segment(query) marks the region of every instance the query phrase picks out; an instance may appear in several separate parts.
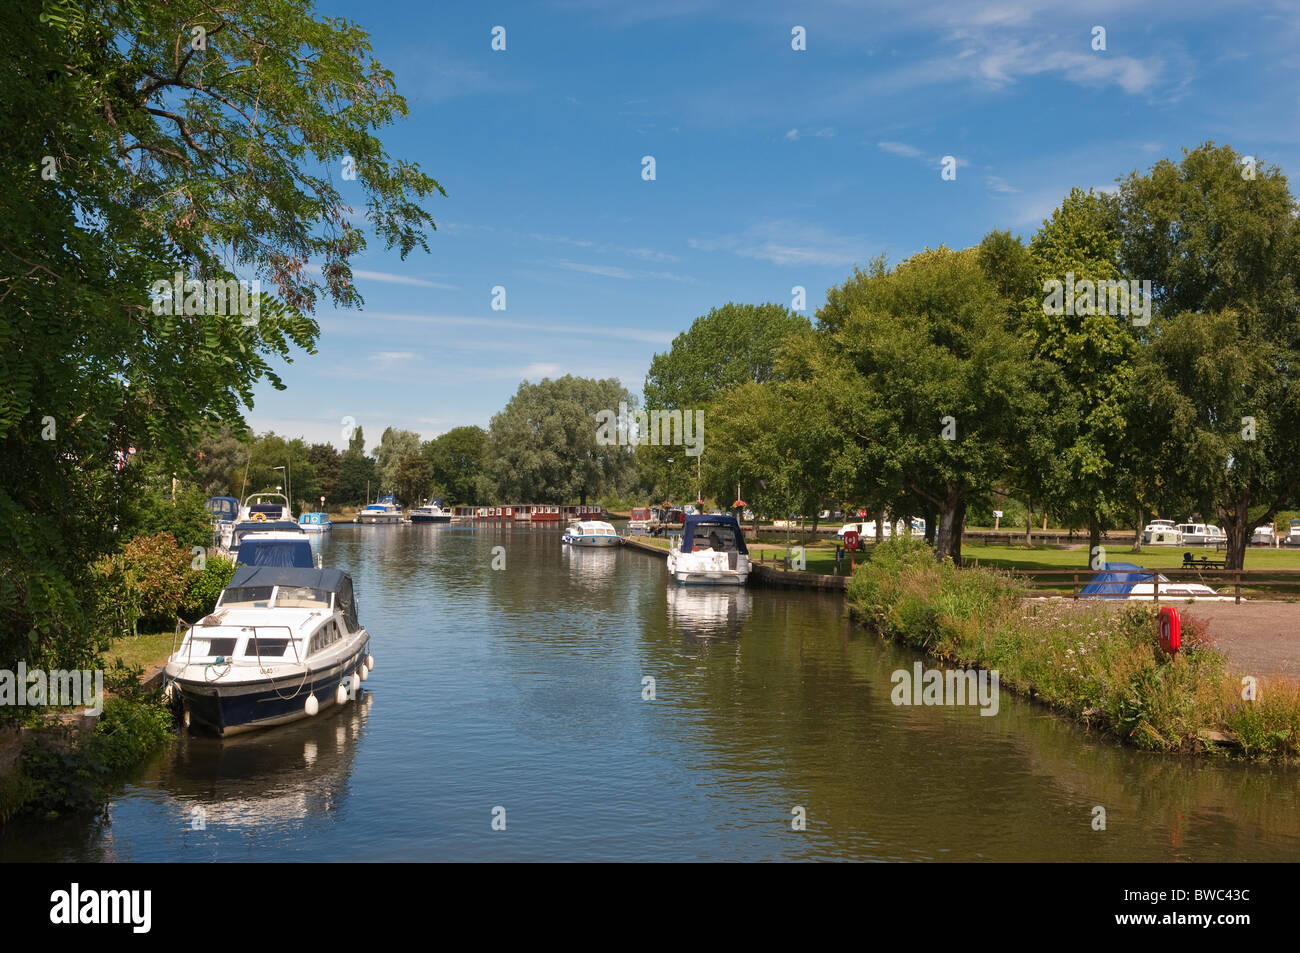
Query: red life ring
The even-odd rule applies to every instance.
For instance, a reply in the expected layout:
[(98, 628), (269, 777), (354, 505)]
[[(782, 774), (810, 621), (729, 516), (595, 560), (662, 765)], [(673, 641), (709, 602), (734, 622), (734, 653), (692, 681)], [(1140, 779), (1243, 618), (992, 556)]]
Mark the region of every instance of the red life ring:
[(1159, 616), (1160, 644), (1166, 653), (1176, 654), (1181, 646), (1181, 628), (1180, 615), (1178, 609), (1171, 606), (1165, 606), (1160, 609)]

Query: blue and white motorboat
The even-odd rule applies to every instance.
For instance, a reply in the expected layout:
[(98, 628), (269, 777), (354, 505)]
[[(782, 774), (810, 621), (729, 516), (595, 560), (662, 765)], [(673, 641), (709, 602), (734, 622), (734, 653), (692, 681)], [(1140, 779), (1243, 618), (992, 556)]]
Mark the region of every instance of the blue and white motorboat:
[(727, 514), (696, 514), (686, 517), (681, 537), (674, 539), (667, 558), (668, 571), (680, 585), (744, 585), (750, 572), (750, 562), (743, 532), (735, 517)]
[(216, 546), (220, 548), (229, 548), (231, 535), (240, 513), (240, 503), (235, 497), (212, 497), (207, 501), (206, 506), (210, 516)]
[(245, 535), (235, 557), (237, 564), (255, 566), (273, 566), (303, 568), (319, 568), (318, 557), (314, 552), (310, 538), (304, 532), (272, 531), (261, 531)]
[(427, 501), (424, 505), (412, 509), (408, 515), (412, 523), (450, 523), (452, 518), (452, 511), (445, 507), (441, 499), (434, 498)]
[(309, 512), (300, 514), (298, 524), (305, 533), (323, 533), (332, 529), (332, 522), (327, 512)]
[(362, 509), (356, 516), (356, 522), (363, 524), (380, 524), (399, 523), (403, 521), (403, 511), (393, 495), (379, 497), (377, 502)]
[(305, 535), (299, 524), (290, 520), (271, 521), (261, 518), (263, 514), (256, 514), (254, 519), (237, 522), (232, 529), (229, 544), (224, 547), (225, 554), (233, 559), (237, 559), (243, 542), (251, 536), (275, 533)]
[(613, 526), (605, 521), (580, 521), (569, 525), (562, 537), (562, 545), (586, 547), (612, 547), (620, 545), (622, 540)]
[(250, 520), (281, 521), (292, 521), (293, 517), (287, 497), (280, 493), (266, 492), (248, 495), (237, 517), (237, 522)]
[(312, 717), (332, 705), (343, 705), (359, 697), (361, 684), (375, 667), (368, 632), (359, 622), (351, 577), (341, 570), (241, 565), (221, 595), (213, 612), (187, 629), (181, 643), (165, 667), (170, 691), (179, 692), (188, 726), (206, 728), (225, 736)]

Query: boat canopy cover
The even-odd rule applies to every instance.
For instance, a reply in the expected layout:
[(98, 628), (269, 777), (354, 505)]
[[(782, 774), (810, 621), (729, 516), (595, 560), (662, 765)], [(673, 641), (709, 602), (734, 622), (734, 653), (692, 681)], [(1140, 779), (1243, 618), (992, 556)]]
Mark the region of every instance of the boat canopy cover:
[(297, 522), (286, 520), (267, 520), (263, 521), (245, 520), (236, 524), (233, 529), (234, 541), (237, 543), (250, 533), (271, 532), (269, 531), (303, 533), (303, 531)]
[(238, 562), (243, 565), (260, 566), (314, 568), (314, 561), (311, 543), (304, 537), (297, 539), (268, 539), (258, 535), (252, 535), (242, 541), (238, 554)]
[(330, 522), (328, 514), (320, 512), (311, 512), (301, 514), (299, 520), (299, 524), (304, 525), (320, 525)]
[(212, 497), (207, 502), (206, 507), (214, 518), (222, 520), (233, 520), (237, 518), (239, 511), (239, 501), (231, 497)]
[(1137, 584), (1152, 582), (1155, 573), (1134, 564), (1113, 562), (1107, 562), (1105, 570), (1095, 574), (1089, 583), (1081, 588), (1080, 595), (1101, 598), (1126, 599)]
[[(694, 514), (685, 517), (682, 535), (681, 553), (695, 552), (695, 540), (708, 541), (711, 536), (716, 535), (723, 551), (736, 551), (744, 555), (748, 554), (743, 532), (734, 516), (723, 514)], [(714, 544), (710, 548), (720, 548)]]
[(267, 587), (276, 586), (314, 588), (336, 594), (335, 606), (344, 613), (350, 629), (354, 631), (359, 627), (351, 577), (344, 571), (337, 569), (314, 569), (274, 566), (251, 566), (240, 564), (226, 589), (250, 587)]

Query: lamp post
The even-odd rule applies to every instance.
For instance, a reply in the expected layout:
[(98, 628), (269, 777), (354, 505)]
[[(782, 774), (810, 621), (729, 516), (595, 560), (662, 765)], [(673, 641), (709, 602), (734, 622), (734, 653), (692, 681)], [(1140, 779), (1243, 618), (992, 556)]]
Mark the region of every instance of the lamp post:
[(289, 501), (290, 517), (292, 519), (292, 507), (293, 505), (291, 487), (291, 471), (289, 465), (272, 467), (272, 469), (286, 471), (286, 495)]

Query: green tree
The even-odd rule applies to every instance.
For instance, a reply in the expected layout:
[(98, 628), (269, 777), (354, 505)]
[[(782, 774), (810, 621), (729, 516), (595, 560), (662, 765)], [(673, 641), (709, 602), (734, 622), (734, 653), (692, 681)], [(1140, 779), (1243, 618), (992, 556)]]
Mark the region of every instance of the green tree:
[[(1133, 304), (1127, 291), (1095, 293), (1098, 283), (1129, 281), (1120, 271), (1120, 227), (1117, 197), (1074, 188), (1034, 236), (1028, 249), (1036, 286), (1024, 307), (1025, 325), (1032, 341), (1030, 407), (1025, 407), (1020, 475), (1028, 475), (1027, 495), (1042, 502), (1069, 523), (1087, 526), (1089, 537), (1088, 561), (1100, 543), (1101, 533), (1123, 515), (1131, 515), (1124, 472), (1127, 413), (1133, 390), (1133, 357), (1136, 341), (1128, 312)], [(1059, 307), (1047, 293), (1051, 282), (1064, 286)], [(1064, 302), (1064, 294), (1080, 288), (1074, 301)], [(1112, 304), (1120, 314), (1107, 313)]]
[(385, 429), (379, 445), (376, 450), (376, 466), (381, 487), (384, 492), (397, 493), (398, 470), (405, 461), (419, 457), (421, 445), (420, 435), (416, 432), (389, 427)]
[[(0, 666), (19, 658), (48, 667), (87, 667), (105, 638), (86, 566), (113, 547), (124, 500), (139, 490), (137, 463), (118, 469), (118, 452), (131, 448), (157, 472), (187, 474), (194, 465), (192, 449), (224, 420), (238, 430), (257, 381), (283, 386), (270, 363), (312, 349), (319, 329), (310, 316), (321, 294), (340, 307), (359, 304), (348, 263), (366, 249), (365, 233), (351, 222), (350, 206), (364, 206), (366, 220), (385, 244), (406, 253), (423, 245), (431, 220), (419, 203), (439, 186), (410, 163), (390, 159), (373, 132), (406, 113), (390, 74), (372, 59), (365, 32), (341, 19), (315, 17), (301, 0), (256, 0), (220, 8), (202, 2), (14, 0), (0, 6), (0, 98), (7, 116), (0, 172), (10, 187), (0, 191), (0, 521)], [(255, 324), (238, 314), (155, 314), (154, 283), (180, 272), (186, 280), (256, 279), (266, 283)], [(351, 155), (358, 181), (346, 196), (334, 187), (332, 171)]]
[(1185, 153), (1181, 164), (1162, 159), (1146, 174), (1131, 173), (1121, 184), (1122, 256), (1126, 272), (1151, 279), (1158, 308), (1141, 360), (1132, 412), (1136, 460), (1146, 463), (1149, 482), (1164, 481), (1206, 515), (1216, 513), (1228, 536), (1227, 567), (1242, 568), (1252, 527), (1268, 521), (1300, 494), (1300, 469), (1294, 465), (1300, 446), (1300, 333), (1296, 319), (1300, 312), (1300, 210), (1281, 171), (1261, 162), (1248, 169), (1234, 150), (1208, 143)]
[(545, 379), (535, 384), (524, 381), (504, 409), (492, 418), (479, 494), (485, 499), (506, 502), (568, 503), (575, 500), (582, 504), (616, 484), (634, 464), (630, 448), (597, 443), (599, 412), (617, 413), (620, 402), (633, 403), (631, 396), (617, 379), (597, 380), (567, 376), (557, 379)]
[(430, 464), (432, 482), (443, 495), (448, 505), (474, 503), (477, 481), (483, 470), (487, 433), (483, 428), (475, 426), (463, 426), (452, 429), (423, 445), (420, 453)]
[(829, 345), (852, 370), (851, 396), (858, 410), (846, 429), (866, 461), (884, 461), (898, 476), (898, 486), (934, 507), (939, 518), (936, 553), (960, 561), (962, 530), (967, 503), (988, 492), (1007, 470), (1019, 432), (1019, 414), (1028, 401), (1027, 348), (1008, 303), (981, 267), (977, 248), (955, 251), (941, 248), (920, 253), (887, 272), (880, 261), (828, 295), (828, 307), (818, 315)]
[[(776, 303), (751, 305), (729, 303), (696, 319), (689, 329), (677, 335), (668, 351), (653, 356), (643, 390), (645, 410), (704, 411), (706, 423), (714, 412), (711, 405), (728, 389), (747, 382), (762, 384), (779, 378), (778, 353), (789, 339), (812, 330), (809, 320)], [(649, 489), (657, 496), (668, 495), (675, 486), (669, 484), (669, 466), (676, 470), (684, 466), (682, 448), (647, 445), (637, 448), (637, 460)]]

